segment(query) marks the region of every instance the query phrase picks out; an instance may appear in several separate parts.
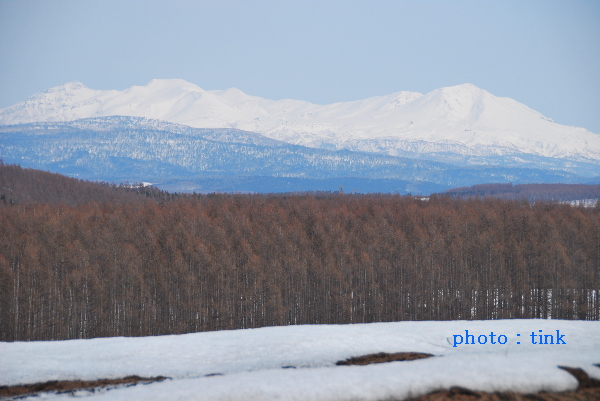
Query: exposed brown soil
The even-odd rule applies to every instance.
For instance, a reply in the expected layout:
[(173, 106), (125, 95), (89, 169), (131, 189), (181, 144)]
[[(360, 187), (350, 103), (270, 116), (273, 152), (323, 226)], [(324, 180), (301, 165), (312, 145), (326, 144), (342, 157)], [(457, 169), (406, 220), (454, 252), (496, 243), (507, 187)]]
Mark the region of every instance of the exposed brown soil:
[(553, 393), (549, 393), (545, 392), (533, 394), (520, 394), (512, 392), (496, 393), (475, 392), (463, 388), (455, 387), (448, 390), (433, 393), (406, 401), (444, 401), (448, 400), (457, 401), (548, 401), (600, 401), (600, 388), (592, 389), (585, 389), (571, 392)]
[[(489, 393), (474, 391), (459, 387), (454, 387), (448, 390), (439, 391), (405, 401), (443, 401), (447, 400), (458, 401), (589, 401), (600, 401), (600, 380), (590, 378), (581, 368), (558, 366), (573, 375), (579, 381), (579, 388), (575, 391), (556, 393), (543, 392), (534, 394), (521, 394), (512, 392), (496, 393)], [(148, 378), (136, 376), (129, 376), (121, 379), (103, 379), (91, 381), (52, 381), (27, 385), (7, 386), (0, 386), (0, 397), (18, 397), (35, 394), (41, 392), (48, 392), (65, 393), (80, 390), (87, 390), (94, 391), (99, 388), (108, 389), (123, 386), (128, 386), (162, 381), (169, 378), (160, 376)], [(431, 357), (431, 354), (410, 352), (390, 354), (384, 353), (373, 354), (349, 359), (345, 361), (339, 361), (336, 365), (360, 365), (396, 361), (407, 361)], [(220, 375), (220, 374), (207, 375), (207, 376)], [(600, 367), (600, 363), (594, 366)]]
[(338, 361), (335, 365), (366, 365), (370, 364), (398, 361), (408, 361), (426, 358), (434, 356), (432, 354), (424, 353), (412, 352), (388, 353), (380, 352), (382, 353), (370, 354), (368, 355), (350, 358), (343, 361)]
[(543, 392), (534, 394), (520, 394), (512, 392), (496, 393), (489, 393), (472, 391), (464, 388), (456, 387), (447, 390), (434, 392), (427, 395), (411, 399), (406, 401), (443, 401), (447, 400), (460, 401), (561, 401), (600, 401), (600, 381), (589, 377), (582, 369), (558, 366), (574, 376), (579, 381), (579, 386), (577, 390), (568, 392), (556, 393)]
[[(585, 371), (579, 368), (574, 368), (562, 366), (558, 367), (565, 370), (575, 377), (579, 381), (579, 385), (578, 389), (596, 388), (600, 388), (600, 380), (594, 379), (589, 377)], [(600, 365), (594, 365), (599, 367)]]
[[(495, 393), (490, 393), (474, 391), (459, 387), (454, 387), (448, 390), (439, 391), (408, 400), (409, 401), (443, 401), (447, 400), (460, 401), (572, 401), (600, 401), (600, 381), (589, 377), (582, 369), (562, 366), (558, 367), (568, 372), (578, 380), (579, 384), (577, 391), (557, 393), (552, 393), (544, 392), (533, 394), (521, 394), (513, 392)], [(337, 362), (336, 365), (366, 365), (370, 364), (397, 361), (407, 361), (431, 357), (431, 354), (414, 352), (394, 353), (391, 354), (382, 352), (353, 358)], [(596, 365), (600, 368), (600, 364)]]
[(137, 376), (129, 376), (121, 379), (104, 379), (89, 381), (51, 381), (40, 383), (26, 385), (6, 386), (0, 386), (0, 397), (10, 397), (30, 395), (41, 392), (53, 392), (60, 393), (73, 392), (77, 390), (88, 390), (93, 391), (98, 388), (109, 388), (135, 385), (140, 383), (145, 384), (164, 380), (168, 378), (160, 376), (148, 378), (144, 378)]

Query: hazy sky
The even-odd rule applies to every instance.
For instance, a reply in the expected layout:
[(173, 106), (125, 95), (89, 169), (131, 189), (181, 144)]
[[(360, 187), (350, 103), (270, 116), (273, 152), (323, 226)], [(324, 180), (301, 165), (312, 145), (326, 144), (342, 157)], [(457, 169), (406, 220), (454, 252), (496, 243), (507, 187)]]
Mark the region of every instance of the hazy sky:
[(133, 85), (143, 85), (154, 78), (182, 78), (208, 90), (236, 87), (249, 94), (272, 99), (293, 98), (321, 104), (359, 99), (406, 90), (425, 93), (438, 88), (469, 82), (500, 96), (512, 97), (562, 124), (580, 126), (600, 134), (600, 1), (523, 1), (384, 1), (380, 0), (298, 1), (157, 1), (97, 0), (55, 1), (0, 0), (0, 108), (9, 106), (37, 92), (71, 81), (79, 81), (94, 89), (124, 89)]

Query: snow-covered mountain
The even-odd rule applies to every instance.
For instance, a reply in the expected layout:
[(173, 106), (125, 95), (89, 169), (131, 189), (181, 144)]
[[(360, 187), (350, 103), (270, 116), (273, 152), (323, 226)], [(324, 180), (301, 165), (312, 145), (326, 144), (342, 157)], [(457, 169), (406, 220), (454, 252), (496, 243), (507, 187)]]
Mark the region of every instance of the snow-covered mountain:
[(384, 153), (395, 156), (407, 156), (463, 164), (494, 165), (503, 157), (514, 161), (524, 156), (529, 157), (557, 158), (600, 165), (600, 135), (578, 128), (561, 125), (513, 99), (497, 97), (471, 84), (466, 84), (438, 89), (426, 94), (403, 92), (356, 101), (319, 105), (297, 100), (270, 100), (248, 95), (237, 89), (207, 91), (182, 79), (152, 80), (145, 86), (134, 86), (125, 90), (92, 90), (78, 82), (67, 83), (37, 94), (20, 103), (0, 110), (0, 125), (37, 122), (68, 121), (84, 118), (120, 115), (151, 118), (201, 128), (235, 128), (262, 134), (270, 138), (308, 147), (362, 151)]
[(112, 116), (63, 122), (35, 123), (0, 126), (0, 159), (7, 163), (56, 172), (85, 179), (108, 181), (151, 182), (169, 191), (224, 192), (279, 192), (319, 190), (330, 191), (343, 187), (352, 192), (389, 192), (426, 194), (451, 188), (492, 182), (517, 183), (543, 182), (548, 183), (568, 183), (597, 182), (598, 166), (592, 163), (566, 162), (562, 159), (534, 158), (516, 163), (505, 162), (503, 166), (464, 166), (377, 153), (309, 148), (271, 139), (259, 134), (230, 128), (210, 129), (195, 128), (163, 121), (136, 117)]

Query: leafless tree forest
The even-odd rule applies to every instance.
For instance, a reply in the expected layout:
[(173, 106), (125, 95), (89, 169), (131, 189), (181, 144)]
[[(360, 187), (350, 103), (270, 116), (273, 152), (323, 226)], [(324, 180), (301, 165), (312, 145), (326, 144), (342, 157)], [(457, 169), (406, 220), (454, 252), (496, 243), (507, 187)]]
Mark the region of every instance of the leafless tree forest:
[[(490, 199), (455, 199), (436, 195), (425, 201), (411, 196), (330, 194), (266, 195), (235, 195), (217, 194), (170, 197), (161, 192), (147, 193), (103, 187), (117, 194), (109, 201), (93, 190), (84, 196), (73, 193), (78, 202), (11, 201), (4, 176), (0, 208), (0, 341), (47, 340), (117, 336), (142, 336), (280, 325), (377, 322), (382, 321), (521, 318), (600, 319), (600, 208), (584, 208), (558, 204)], [(44, 187), (44, 180), (58, 186), (49, 173), (28, 171), (33, 187)], [(22, 174), (25, 170), (15, 166), (1, 166), (5, 177), (9, 167)], [(84, 185), (75, 185), (67, 191), (86, 190)]]

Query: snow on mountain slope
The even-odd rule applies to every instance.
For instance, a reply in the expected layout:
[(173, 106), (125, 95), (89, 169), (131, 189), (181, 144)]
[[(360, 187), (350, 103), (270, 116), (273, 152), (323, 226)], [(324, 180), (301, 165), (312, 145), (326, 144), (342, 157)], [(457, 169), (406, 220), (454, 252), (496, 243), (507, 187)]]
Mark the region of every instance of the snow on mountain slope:
[(450, 153), (471, 156), (499, 156), (524, 154), (600, 162), (600, 136), (584, 129), (557, 124), (543, 115), (512, 99), (497, 97), (471, 84), (466, 84), (438, 89), (424, 95), (411, 92), (402, 92), (355, 101), (319, 105), (297, 100), (270, 100), (248, 95), (237, 89), (207, 91), (181, 79), (152, 80), (145, 86), (134, 86), (122, 91), (111, 90), (107, 91), (93, 90), (76, 81), (47, 90), (13, 106), (0, 110), (0, 125), (44, 121), (68, 121), (83, 118), (118, 115), (153, 118), (200, 128), (236, 128), (260, 133), (271, 138), (304, 146), (381, 152), (393, 155), (446, 154)]
[[(387, 121), (374, 128), (375, 136), (392, 143), (397, 140), (398, 145), (389, 147), (400, 149), (409, 149), (401, 143), (407, 142), (417, 147), (414, 151), (451, 151), (465, 154), (482, 155), (503, 155), (523, 153), (549, 157), (579, 157), (600, 160), (600, 136), (583, 129), (556, 124), (541, 114), (509, 98), (499, 98), (486, 91), (469, 84), (435, 90), (404, 106), (401, 113), (385, 116)], [(350, 148), (365, 150), (358, 140)]]

